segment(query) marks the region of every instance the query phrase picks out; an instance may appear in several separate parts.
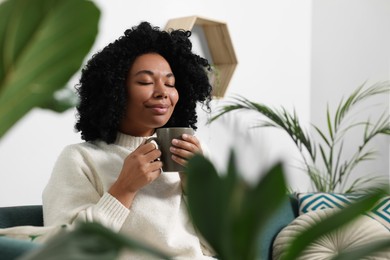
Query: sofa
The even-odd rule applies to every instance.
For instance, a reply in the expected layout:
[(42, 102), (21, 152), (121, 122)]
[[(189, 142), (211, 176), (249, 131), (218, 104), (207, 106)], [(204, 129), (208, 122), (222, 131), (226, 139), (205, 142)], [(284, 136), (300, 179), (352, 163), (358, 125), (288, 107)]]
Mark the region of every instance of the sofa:
[[(305, 228), (305, 221), (313, 222), (313, 217), (317, 218), (325, 212), (336, 210), (335, 208), (342, 208), (357, 200), (361, 196), (323, 193), (304, 193), (286, 196), (282, 204), (270, 218), (261, 233), (258, 242), (258, 254), (260, 260), (272, 260), (278, 247), (282, 247), (281, 252), (292, 234), (300, 229)], [(386, 238), (390, 239), (390, 197), (386, 196), (371, 211), (360, 218), (349, 230), (363, 234), (366, 230), (371, 232), (361, 236), (363, 240), (362, 243), (378, 238)], [(19, 226), (43, 226), (42, 206), (37, 205), (35, 206), (28, 206), (6, 207), (0, 208), (0, 228), (5, 228)], [(0, 237), (0, 253), (1, 259), (15, 259), (42, 246), (38, 243), (4, 237)], [(346, 232), (338, 232), (345, 237), (337, 239), (340, 241), (344, 240), (350, 245), (350, 240), (351, 236)], [(386, 251), (379, 259), (390, 259), (390, 252)], [(358, 239), (353, 239), (355, 244)], [(339, 248), (341, 245), (334, 245)], [(327, 259), (325, 258), (315, 258), (318, 259)], [(328, 247), (325, 251), (329, 251)]]
[[(43, 222), (42, 205), (31, 205), (29, 206), (25, 206), (3, 207), (0, 208), (0, 228), (6, 228), (20, 226), (43, 226)], [(21, 240), (0, 236), (0, 253), (1, 259), (8, 260), (16, 259), (22, 255), (34, 249), (39, 247), (39, 244), (23, 240)]]
[[(266, 260), (271, 259), (272, 245), (273, 240), (280, 230), (291, 222), (298, 214), (298, 207), (296, 199), (293, 197), (286, 197), (286, 199), (282, 205), (270, 220), (270, 222), (262, 234), (259, 244), (259, 251), (260, 259), (264, 259)], [(38, 226), (43, 226), (42, 205), (35, 205), (33, 206), (24, 206), (4, 207), (0, 208), (0, 228), (4, 228), (27, 225)], [(17, 258), (30, 251), (40, 247), (38, 243), (4, 237), (0, 237), (0, 253), (1, 259), (11, 260)]]

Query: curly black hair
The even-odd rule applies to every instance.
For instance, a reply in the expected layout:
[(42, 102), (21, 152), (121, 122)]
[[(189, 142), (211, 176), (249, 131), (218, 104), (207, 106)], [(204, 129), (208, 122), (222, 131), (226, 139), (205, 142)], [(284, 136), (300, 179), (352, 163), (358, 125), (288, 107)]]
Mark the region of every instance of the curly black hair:
[(175, 85), (180, 98), (171, 117), (165, 126), (190, 127), (196, 129), (197, 117), (196, 110), (197, 102), (204, 103), (209, 111), (212, 89), (207, 75), (211, 70), (208, 60), (197, 55), (192, 52), (192, 44), (189, 38), (192, 32), (183, 30), (175, 30), (163, 31), (147, 22), (141, 22), (139, 25), (125, 31), (124, 35), (108, 45), (90, 59), (82, 70), (79, 83), (76, 87), (79, 98), (79, 104), (77, 108), (77, 121), (75, 126), (76, 130), (81, 132), (82, 139), (86, 141), (101, 140), (110, 143), (115, 141), (120, 121), (124, 117), (127, 105), (126, 80), (129, 71), (135, 59), (142, 54), (151, 53), (157, 53), (166, 59), (170, 65), (175, 78)]

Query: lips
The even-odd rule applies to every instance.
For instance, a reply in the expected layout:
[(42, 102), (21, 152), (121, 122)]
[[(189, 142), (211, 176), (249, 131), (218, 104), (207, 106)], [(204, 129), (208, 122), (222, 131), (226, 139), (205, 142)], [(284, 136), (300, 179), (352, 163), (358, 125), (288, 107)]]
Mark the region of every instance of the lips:
[(154, 113), (158, 115), (162, 115), (168, 112), (169, 109), (169, 105), (163, 104), (156, 104), (154, 105), (150, 105), (146, 107), (150, 109), (151, 109)]

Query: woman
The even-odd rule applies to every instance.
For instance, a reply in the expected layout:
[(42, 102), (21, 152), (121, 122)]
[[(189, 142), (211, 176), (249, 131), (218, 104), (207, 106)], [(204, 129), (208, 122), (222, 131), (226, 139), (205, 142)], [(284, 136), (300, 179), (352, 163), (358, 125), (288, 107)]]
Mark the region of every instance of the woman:
[[(78, 223), (80, 221), (95, 221), (158, 249), (175, 258), (188, 259), (208, 259), (209, 251), (195, 231), (188, 218), (181, 188), (181, 181), (178, 173), (165, 173), (161, 171), (162, 164), (158, 159), (162, 153), (152, 144), (144, 141), (154, 134), (155, 129), (164, 126), (191, 127), (195, 129), (197, 121), (196, 108), (197, 101), (208, 105), (211, 98), (211, 89), (206, 71), (211, 69), (207, 60), (191, 52), (190, 32), (179, 30), (164, 32), (146, 22), (142, 22), (138, 26), (126, 31), (124, 35), (93, 56), (82, 71), (78, 92), (80, 99), (76, 127), (85, 142), (68, 146), (63, 150), (56, 163), (51, 177), (43, 193), (44, 226)], [(195, 136), (184, 135), (182, 140), (174, 140), (171, 150), (174, 155), (172, 159), (183, 166), (194, 153), (202, 153), (200, 142)], [(129, 252), (128, 257), (132, 259), (143, 257)]]

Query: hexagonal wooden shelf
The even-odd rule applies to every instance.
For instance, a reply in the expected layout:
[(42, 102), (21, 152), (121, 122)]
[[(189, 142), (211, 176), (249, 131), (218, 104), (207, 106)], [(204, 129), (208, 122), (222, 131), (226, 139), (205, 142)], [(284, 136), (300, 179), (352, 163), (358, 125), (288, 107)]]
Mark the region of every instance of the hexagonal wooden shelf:
[(237, 65), (237, 60), (233, 46), (226, 23), (197, 16), (188, 16), (190, 17), (175, 18), (169, 20), (165, 27), (165, 30), (174, 29), (182, 29), (191, 31), (195, 25), (199, 25), (203, 29), (209, 50), (216, 72), (216, 80), (211, 80), (213, 88), (213, 96), (218, 97), (223, 97), (226, 91), (235, 69)]

